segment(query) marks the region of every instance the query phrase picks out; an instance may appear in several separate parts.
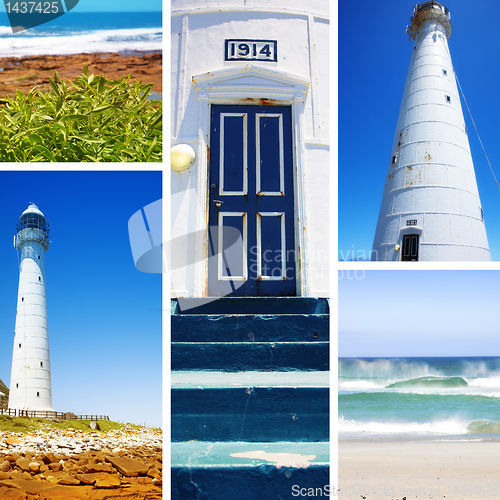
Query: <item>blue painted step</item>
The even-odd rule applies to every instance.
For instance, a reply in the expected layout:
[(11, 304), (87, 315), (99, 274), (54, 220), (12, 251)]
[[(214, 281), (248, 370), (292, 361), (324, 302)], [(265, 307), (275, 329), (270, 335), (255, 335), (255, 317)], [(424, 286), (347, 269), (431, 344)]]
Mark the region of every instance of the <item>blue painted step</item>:
[(329, 304), (328, 299), (322, 298), (298, 297), (224, 297), (216, 299), (212, 297), (207, 297), (203, 298), (183, 298), (173, 299), (171, 303), (171, 312), (172, 316), (178, 314), (267, 314), (273, 315), (292, 314), (329, 314)]
[(329, 446), (327, 442), (313, 443), (278, 442), (272, 443), (257, 443), (237, 442), (233, 443), (191, 442), (189, 443), (173, 443), (171, 447), (171, 500), (220, 500), (237, 499), (252, 500), (305, 498), (313, 487), (314, 497), (329, 497)]
[(328, 370), (329, 358), (329, 342), (316, 342), (312, 343), (300, 342), (204, 342), (174, 342), (171, 346), (171, 365), (173, 370), (214, 370), (233, 371), (254, 370), (277, 371), (300, 370)]
[(318, 342), (329, 340), (329, 314), (230, 314), (232, 315), (218, 314), (197, 315), (193, 314), (185, 315), (176, 314), (171, 317), (171, 342), (187, 341), (194, 342), (274, 342), (285, 341)]
[(285, 441), (293, 440), (297, 442), (310, 441), (327, 441), (329, 437), (329, 372), (246, 372), (230, 373), (199, 371), (172, 372), (171, 414), (171, 438), (173, 442), (194, 440), (201, 441)]
[(171, 441), (186, 441), (190, 440), (207, 441), (280, 441), (284, 440), (305, 441), (327, 441), (329, 437), (329, 388), (278, 388), (268, 387), (264, 388), (176, 389), (171, 392)]
[[(174, 314), (171, 319), (172, 343), (171, 348), (172, 370), (218, 370), (231, 371), (254, 370), (278, 371), (295, 370), (329, 370), (329, 314), (238, 314)], [(205, 310), (228, 310), (239, 311), (251, 309), (255, 310), (276, 311), (280, 309), (288, 310), (291, 304), (295, 304), (296, 311), (317, 309), (328, 310), (327, 302), (321, 302), (316, 299), (303, 300), (296, 298), (291, 298), (275, 300), (263, 299), (250, 300), (247, 297), (228, 307), (227, 301), (213, 301), (205, 306)]]

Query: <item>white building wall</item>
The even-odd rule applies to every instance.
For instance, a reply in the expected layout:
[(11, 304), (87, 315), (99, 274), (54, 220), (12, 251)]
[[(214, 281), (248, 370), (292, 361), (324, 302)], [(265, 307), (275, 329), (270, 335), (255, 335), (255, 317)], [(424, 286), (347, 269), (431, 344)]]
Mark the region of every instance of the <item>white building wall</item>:
[[(21, 254), (19, 283), (14, 342), (9, 399), (9, 408), (18, 409), (52, 411), (52, 399), (50, 369), (50, 359), (46, 294), (45, 263), (44, 259), (45, 249), (43, 245), (33, 239), (27, 239), (19, 247)], [(37, 232), (33, 229), (29, 230), (24, 229), (21, 233), (29, 231)]]
[[(302, 150), (296, 152), (302, 160), (302, 210), (304, 215), (300, 229), (304, 243), (300, 267), (307, 276), (299, 294), (313, 296), (328, 296), (329, 194), (329, 137), (328, 127), (329, 105), (329, 2), (325, 0), (308, 2), (276, 0), (266, 1), (259, 0), (219, 1), (172, 0), (172, 39), (171, 122), (172, 144), (189, 143), (197, 153), (205, 154), (200, 149), (200, 133), (205, 134), (200, 113), (200, 101), (193, 82), (194, 76), (217, 71), (244, 67), (248, 62), (224, 61), (224, 39), (277, 39), (278, 62), (251, 61), (251, 65), (306, 80), (308, 85), (300, 131), (303, 143)], [(172, 239), (203, 231), (206, 226), (206, 179), (200, 179), (200, 155), (186, 172), (172, 172)], [(204, 296), (204, 278), (198, 271), (197, 262), (201, 257), (199, 245), (186, 244), (173, 258), (172, 283), (172, 296)]]
[[(447, 16), (432, 9), (436, 14), (423, 14), (424, 20), (413, 22), (412, 31), (415, 41), (390, 157), (386, 181), (374, 240), (372, 260), (400, 260), (403, 234), (420, 234), (419, 260), (490, 260), (490, 256), (471, 154), (457, 86), (447, 41)], [(407, 226), (409, 220), (414, 222), (414, 226)]]

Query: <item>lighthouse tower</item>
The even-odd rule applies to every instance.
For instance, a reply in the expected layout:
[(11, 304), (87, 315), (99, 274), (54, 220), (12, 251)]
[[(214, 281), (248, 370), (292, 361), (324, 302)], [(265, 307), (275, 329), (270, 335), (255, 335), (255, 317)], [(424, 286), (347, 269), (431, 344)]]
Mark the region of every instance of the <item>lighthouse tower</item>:
[(436, 1), (427, 1), (415, 6), (408, 30), (414, 45), (391, 153), (383, 196), (373, 245), (372, 260), (393, 261), (405, 260), (446, 261), (469, 261), (490, 260), (490, 255), (468, 138), (447, 40), (451, 34), (450, 11)]
[(15, 238), (15, 246), (21, 251), (19, 285), (9, 400), (9, 409), (52, 411), (52, 400), (46, 294), (46, 280), (44, 255), (48, 248), (49, 225), (43, 213), (33, 203), (22, 214), (17, 225), (17, 234)]

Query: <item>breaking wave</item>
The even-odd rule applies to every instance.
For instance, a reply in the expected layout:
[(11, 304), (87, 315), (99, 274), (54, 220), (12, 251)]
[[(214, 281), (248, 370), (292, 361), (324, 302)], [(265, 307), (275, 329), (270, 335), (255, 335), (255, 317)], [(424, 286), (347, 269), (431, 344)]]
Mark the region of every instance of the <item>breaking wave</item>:
[[(80, 53), (107, 52), (121, 52), (138, 51), (145, 52), (162, 50), (162, 28), (138, 28), (136, 29), (112, 29), (60, 34), (49, 33), (44, 36), (33, 36), (29, 31), (7, 37), (2, 37), (1, 57), (21, 56), (48, 55), (64, 55)], [(0, 27), (0, 36), (3, 32), (4, 27)]]
[(421, 377), (413, 379), (396, 382), (387, 386), (388, 389), (407, 388), (448, 388), (465, 387), (469, 384), (461, 377), (456, 376), (452, 377), (445, 377), (429, 376), (427, 377)]
[(359, 434), (421, 434), (454, 435), (477, 434), (500, 434), (500, 421), (480, 420), (469, 421), (458, 419), (437, 420), (430, 422), (384, 422), (370, 421), (364, 422), (346, 419), (340, 415), (338, 423), (338, 432), (342, 434), (352, 433)]

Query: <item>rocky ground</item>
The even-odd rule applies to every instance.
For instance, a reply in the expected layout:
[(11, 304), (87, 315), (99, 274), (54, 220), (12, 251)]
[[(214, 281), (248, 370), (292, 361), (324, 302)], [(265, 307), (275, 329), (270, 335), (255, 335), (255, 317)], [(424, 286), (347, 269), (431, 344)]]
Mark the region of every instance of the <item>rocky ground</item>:
[(162, 53), (151, 53), (131, 55), (114, 53), (94, 53), (67, 55), (19, 57), (0, 57), (0, 98), (11, 97), (15, 96), (16, 90), (20, 90), (24, 93), (28, 93), (30, 89), (36, 86), (41, 91), (50, 91), (49, 77), (54, 78), (54, 71), (58, 71), (61, 78), (73, 80), (80, 75), (85, 64), (89, 65), (89, 72), (98, 75), (102, 74), (109, 79), (118, 79), (129, 74), (135, 79), (144, 83), (154, 83), (152, 90), (158, 93), (162, 93)]
[(138, 430), (131, 427), (106, 432), (87, 432), (69, 429), (64, 431), (53, 429), (26, 434), (7, 432), (0, 432), (0, 499), (19, 500), (99, 500), (120, 498), (158, 500), (162, 499), (162, 438), (161, 431), (143, 428)]

